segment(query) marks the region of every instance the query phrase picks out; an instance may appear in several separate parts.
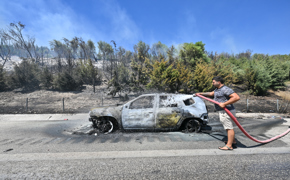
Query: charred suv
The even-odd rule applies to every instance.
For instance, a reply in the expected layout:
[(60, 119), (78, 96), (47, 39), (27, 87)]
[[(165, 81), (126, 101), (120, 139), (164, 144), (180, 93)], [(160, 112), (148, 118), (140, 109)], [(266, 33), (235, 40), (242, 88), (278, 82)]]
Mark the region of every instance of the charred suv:
[(208, 124), (208, 114), (206, 106), (202, 99), (194, 95), (178, 94), (145, 94), (147, 95), (142, 95), (132, 100), (121, 106), (117, 106), (93, 108), (89, 113), (90, 116), (89, 121), (93, 122), (93, 127), (104, 133), (109, 133), (117, 129), (130, 130), (168, 130), (181, 130), (185, 129), (189, 132), (196, 132), (200, 131), (202, 126)]

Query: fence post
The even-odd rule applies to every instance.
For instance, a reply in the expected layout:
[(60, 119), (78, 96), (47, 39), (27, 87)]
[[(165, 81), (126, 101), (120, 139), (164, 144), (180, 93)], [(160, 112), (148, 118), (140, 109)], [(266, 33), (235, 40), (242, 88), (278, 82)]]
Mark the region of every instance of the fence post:
[(279, 112), (279, 99), (277, 99), (277, 112)]
[(62, 98), (63, 111), (64, 113), (64, 98)]
[(95, 94), (95, 79), (93, 79), (93, 91)]
[(26, 112), (28, 112), (28, 98), (26, 98)]
[(248, 98), (246, 101), (246, 112), (248, 112)]

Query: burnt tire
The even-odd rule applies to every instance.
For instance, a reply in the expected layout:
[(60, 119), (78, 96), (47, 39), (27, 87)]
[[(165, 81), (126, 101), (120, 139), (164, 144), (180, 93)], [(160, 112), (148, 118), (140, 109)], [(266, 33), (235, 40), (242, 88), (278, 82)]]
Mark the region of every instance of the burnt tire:
[(185, 125), (185, 129), (186, 131), (191, 133), (192, 132), (199, 132), (201, 129), (201, 123), (197, 120), (195, 119), (191, 119), (187, 121)]
[(113, 132), (115, 128), (115, 123), (111, 120), (113, 119), (107, 118), (101, 121), (103, 122), (99, 125), (101, 126), (99, 127), (101, 132), (104, 133), (109, 133)]

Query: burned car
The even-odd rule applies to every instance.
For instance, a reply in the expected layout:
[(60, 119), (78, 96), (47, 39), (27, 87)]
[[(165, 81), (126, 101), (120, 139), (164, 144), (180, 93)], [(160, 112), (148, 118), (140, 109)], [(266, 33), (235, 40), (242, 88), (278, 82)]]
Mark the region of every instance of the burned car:
[(189, 132), (197, 132), (201, 130), (201, 127), (208, 123), (208, 114), (206, 106), (202, 99), (194, 95), (178, 94), (160, 94), (148, 94), (142, 95), (128, 102), (121, 106), (101, 107), (91, 109), (89, 113), (90, 116), (89, 121), (93, 122), (93, 127), (99, 131), (105, 133), (109, 133), (117, 129), (126, 130), (185, 130)]

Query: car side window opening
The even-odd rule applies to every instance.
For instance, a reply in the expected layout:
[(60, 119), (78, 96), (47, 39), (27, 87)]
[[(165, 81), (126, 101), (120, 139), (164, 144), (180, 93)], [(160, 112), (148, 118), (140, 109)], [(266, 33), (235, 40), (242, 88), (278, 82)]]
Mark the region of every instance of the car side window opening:
[(195, 102), (192, 98), (188, 98), (190, 99), (187, 99), (183, 101), (186, 106), (189, 106), (195, 103)]
[(131, 103), (129, 109), (142, 109), (153, 108), (154, 106), (154, 96), (145, 96), (143, 97), (142, 97), (136, 100)]
[(172, 96), (160, 96), (159, 101), (159, 108), (166, 107), (176, 107), (178, 106), (177, 103)]

